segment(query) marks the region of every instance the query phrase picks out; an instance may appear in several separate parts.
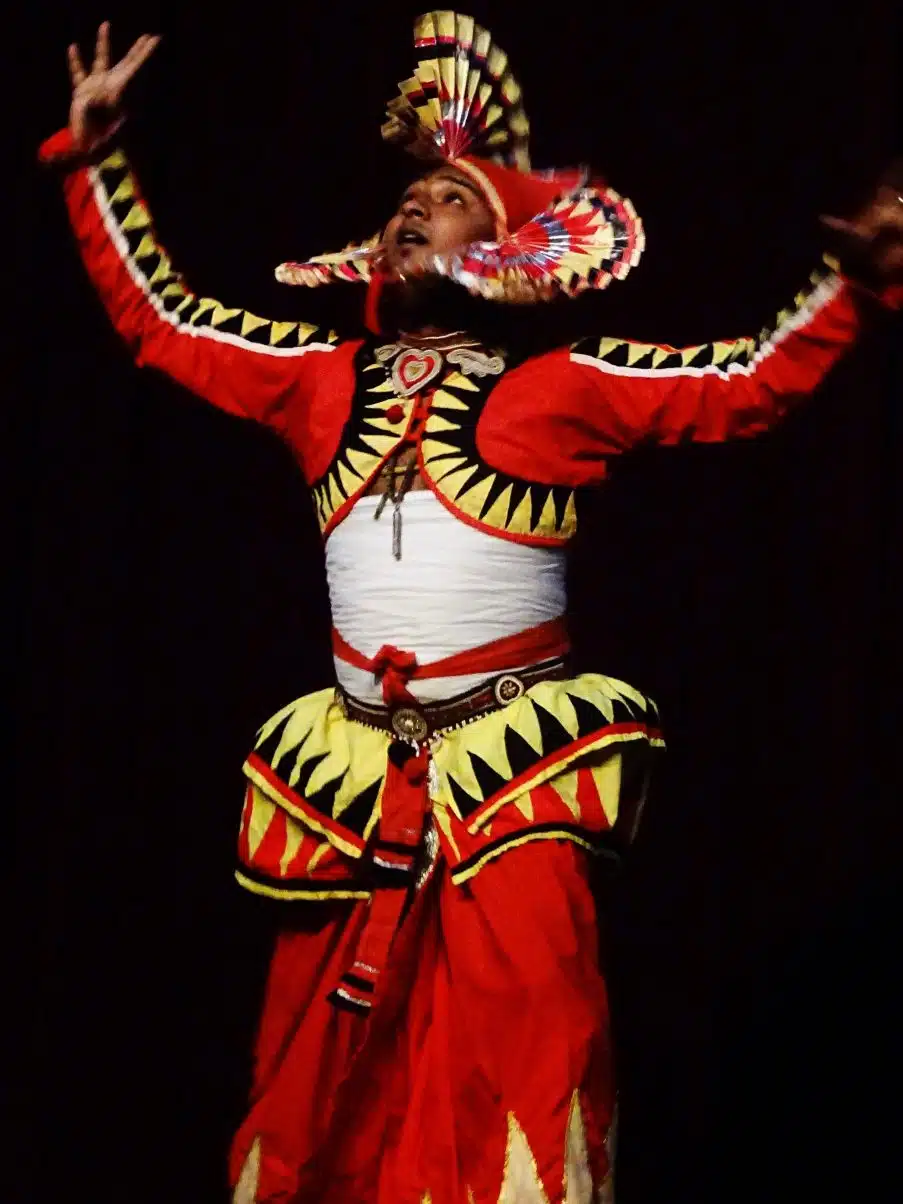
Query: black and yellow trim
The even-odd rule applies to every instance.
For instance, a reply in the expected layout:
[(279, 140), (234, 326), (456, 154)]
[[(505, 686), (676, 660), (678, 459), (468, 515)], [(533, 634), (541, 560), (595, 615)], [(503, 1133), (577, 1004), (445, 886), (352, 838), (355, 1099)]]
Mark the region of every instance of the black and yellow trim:
[[(342, 432), (338, 449), (326, 471), (311, 486), (321, 532), (326, 535), (344, 515), (402, 441), (409, 425), (414, 405), (414, 397), (405, 398), (396, 394), (382, 364), (376, 361), (373, 342), (368, 341), (361, 346), (354, 359), (355, 388), (349, 417)], [(385, 416), (387, 410), (400, 405), (404, 414), (400, 422), (391, 423)]]
[(638, 742), (654, 747), (663, 745), (656, 706), (642, 694), (613, 679), (589, 674), (565, 681), (540, 683), (511, 705), (462, 730), (460, 741), (446, 737), (436, 752), (442, 798), (458, 818), (464, 821), (472, 834), (484, 825), (504, 804), (554, 776), (579, 757), (611, 745)]
[(307, 323), (276, 321), (262, 318), (244, 309), (226, 307), (213, 298), (198, 296), (187, 287), (181, 274), (175, 271), (168, 255), (157, 239), (152, 219), (124, 153), (117, 148), (91, 170), (95, 191), (110, 234), (149, 298), (172, 325), (198, 330), (205, 328), (234, 344), (247, 344), (251, 349), (285, 353), (317, 343), (333, 345), (338, 342), (337, 334)]
[(551, 545), (567, 542), (576, 531), (575, 491), (568, 486), (542, 485), (495, 470), (481, 458), (477, 443), (477, 425), (490, 394), (500, 378), (473, 379), (458, 371), (446, 376), (434, 394), (426, 421), (421, 445), (423, 474), (430, 486), (453, 511), (472, 524), (524, 542)]
[[(443, 813), (464, 824), (470, 836), (477, 837), (500, 809), (546, 781), (562, 781), (563, 799), (577, 830), (585, 830), (586, 819), (575, 796), (571, 799), (563, 773), (581, 758), (634, 743), (641, 760), (649, 749), (663, 746), (655, 704), (622, 682), (589, 673), (571, 680), (539, 682), (512, 704), (459, 729), (446, 733), (434, 751), (437, 785), (431, 796), (440, 830), (446, 831)], [(259, 790), (297, 823), (312, 830), (349, 857), (360, 860), (377, 829), (391, 737), (346, 718), (335, 700), (335, 690), (323, 690), (298, 700), (272, 718), (261, 731), (257, 746), (246, 762), (245, 772)], [(613, 824), (617, 807), (616, 793), (608, 821)]]
[(333, 688), (307, 695), (281, 710), (261, 729), (255, 748), (245, 765), (245, 773), (266, 794), (325, 837), (345, 854), (358, 858), (376, 823), (390, 737), (386, 733), (359, 726), (346, 719), (336, 702)]
[[(568, 486), (538, 484), (494, 469), (480, 455), (477, 444), (477, 425), (492, 390), (503, 376), (475, 378), (455, 369), (447, 370), (431, 398), (420, 438), (421, 473), (430, 489), (464, 522), (508, 538), (540, 546), (554, 546), (566, 542), (577, 531), (576, 492)], [(354, 362), (356, 386), (351, 409), (331, 464), (311, 488), (321, 531), (325, 536), (338, 524), (405, 438), (411, 424), (416, 400), (394, 391), (390, 365), (377, 361), (375, 341), (367, 340), (358, 351)], [(388, 410), (401, 406), (402, 417), (394, 424), (385, 416)], [(497, 349), (492, 355), (503, 358)]]
[(808, 287), (797, 294), (791, 305), (778, 314), (774, 326), (764, 328), (758, 336), (713, 342), (680, 348), (607, 337), (584, 338), (571, 346), (571, 353), (631, 374), (711, 370), (724, 371), (750, 369), (757, 357), (776, 337), (785, 326), (796, 318), (809, 302), (813, 295), (834, 273), (834, 261), (826, 260), (825, 267), (811, 274)]

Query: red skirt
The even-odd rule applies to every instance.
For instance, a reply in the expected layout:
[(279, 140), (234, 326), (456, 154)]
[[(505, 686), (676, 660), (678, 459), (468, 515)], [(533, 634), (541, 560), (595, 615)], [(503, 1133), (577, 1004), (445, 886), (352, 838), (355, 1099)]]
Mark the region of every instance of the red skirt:
[(606, 990), (599, 963), (597, 918), (586, 853), (572, 843), (543, 841), (510, 850), (461, 887), (452, 884), (441, 861), (412, 905), (396, 937), (371, 1015), (364, 1017), (338, 1009), (326, 999), (352, 961), (369, 905), (360, 902), (311, 931), (283, 933), (272, 962), (258, 1040), (251, 1110), (234, 1141), (230, 1168), (236, 1204), (589, 1204), (608, 1199), (615, 1097)]

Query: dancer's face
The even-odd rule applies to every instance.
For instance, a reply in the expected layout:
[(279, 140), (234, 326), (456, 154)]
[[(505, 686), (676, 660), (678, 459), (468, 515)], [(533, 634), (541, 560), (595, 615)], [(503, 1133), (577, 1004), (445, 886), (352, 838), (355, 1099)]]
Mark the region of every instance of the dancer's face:
[(443, 167), (412, 184), (403, 195), (398, 210), (387, 226), (383, 238), (386, 264), (391, 271), (403, 276), (417, 275), (427, 270), (432, 256), (448, 254), (475, 242), (493, 240), (496, 235), (496, 223), (493, 214), (476, 185), (463, 174), (450, 167)]

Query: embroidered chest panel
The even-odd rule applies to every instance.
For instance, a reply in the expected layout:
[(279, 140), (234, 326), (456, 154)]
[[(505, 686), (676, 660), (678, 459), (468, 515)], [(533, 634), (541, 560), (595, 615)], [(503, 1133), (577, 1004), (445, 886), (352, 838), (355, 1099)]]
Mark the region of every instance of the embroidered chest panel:
[[(446, 352), (416, 351), (396, 345), (378, 346), (363, 344), (355, 359), (355, 396), (336, 454), (325, 473), (311, 485), (321, 530), (326, 536), (345, 516), (391, 456), (408, 440), (418, 444), (420, 471), (425, 483), (461, 520), (513, 541), (542, 545), (559, 545), (574, 536), (577, 520), (573, 487), (541, 484), (506, 473), (483, 460), (477, 448), (477, 426), (490, 394), (504, 376), (507, 366), (501, 356), (463, 347)], [(421, 397), (429, 397), (428, 404), (418, 404)]]

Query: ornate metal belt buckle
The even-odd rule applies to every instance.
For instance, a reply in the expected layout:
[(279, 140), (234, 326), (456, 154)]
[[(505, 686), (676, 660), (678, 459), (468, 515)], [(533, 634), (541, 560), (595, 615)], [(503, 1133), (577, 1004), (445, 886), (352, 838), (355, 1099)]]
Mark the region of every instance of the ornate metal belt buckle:
[(427, 736), (430, 729), (424, 716), (415, 709), (408, 707), (400, 707), (391, 714), (391, 725), (394, 732), (400, 739), (421, 743)]
[(504, 707), (509, 705), (524, 695), (526, 688), (522, 679), (513, 674), (505, 674), (497, 679), (493, 688), (496, 701), (500, 706)]

